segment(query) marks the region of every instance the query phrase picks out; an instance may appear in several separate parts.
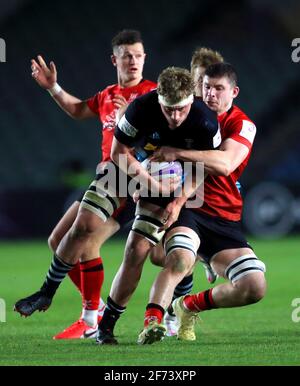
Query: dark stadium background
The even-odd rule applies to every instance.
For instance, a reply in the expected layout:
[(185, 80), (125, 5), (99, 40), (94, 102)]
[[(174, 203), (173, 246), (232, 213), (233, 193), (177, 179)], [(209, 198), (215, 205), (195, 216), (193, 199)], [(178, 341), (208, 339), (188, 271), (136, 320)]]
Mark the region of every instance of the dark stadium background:
[[(258, 133), (251, 162), (242, 180), (245, 203), (245, 225), (247, 232), (263, 237), (278, 236), (299, 231), (300, 219), (300, 63), (292, 61), (292, 41), (299, 36), (300, 1), (260, 0), (228, 1), (194, 0), (152, 1), (130, 0), (114, 2), (54, 0), (50, 2), (33, 0), (16, 0), (8, 2), (1, 0), (0, 11), (0, 37), (6, 41), (6, 61), (0, 64), (0, 239), (47, 237), (74, 193), (74, 186), (84, 188), (93, 175), (99, 158), (100, 128), (98, 119), (78, 122), (69, 118), (31, 78), (30, 59), (41, 53), (47, 61), (54, 60), (58, 69), (58, 82), (70, 93), (85, 99), (108, 85), (116, 82), (115, 68), (110, 63), (110, 40), (122, 28), (135, 28), (142, 32), (148, 56), (144, 72), (145, 77), (155, 81), (162, 68), (171, 65), (189, 67), (192, 52), (198, 46), (207, 46), (218, 50), (238, 69), (241, 91), (237, 104), (256, 122)], [(81, 175), (79, 181), (72, 181), (71, 171)]]

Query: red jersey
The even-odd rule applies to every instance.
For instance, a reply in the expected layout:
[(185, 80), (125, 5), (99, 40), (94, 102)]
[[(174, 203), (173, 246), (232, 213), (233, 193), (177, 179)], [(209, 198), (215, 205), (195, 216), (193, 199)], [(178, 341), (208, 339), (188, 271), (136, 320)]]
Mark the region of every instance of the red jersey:
[(116, 113), (118, 109), (113, 103), (112, 100), (116, 95), (122, 95), (127, 101), (129, 103), (133, 101), (137, 97), (153, 90), (157, 87), (156, 83), (146, 80), (142, 80), (137, 86), (123, 88), (117, 84), (109, 86), (86, 101), (89, 107), (94, 113), (98, 115), (102, 125), (102, 161), (106, 161), (110, 160), (110, 155), (115, 126), (116, 126)]
[(232, 221), (238, 221), (241, 219), (242, 205), (242, 199), (239, 191), (236, 185), (237, 180), (239, 179), (248, 162), (256, 132), (256, 128), (254, 124), (237, 106), (233, 106), (229, 111), (218, 116), (218, 120), (220, 124), (222, 139), (223, 141), (229, 138), (241, 143), (248, 147), (249, 152), (245, 160), (240, 164), (238, 168), (227, 177), (223, 176), (216, 176), (208, 175), (204, 184), (204, 202), (202, 207), (197, 209), (198, 210), (213, 216), (217, 216)]

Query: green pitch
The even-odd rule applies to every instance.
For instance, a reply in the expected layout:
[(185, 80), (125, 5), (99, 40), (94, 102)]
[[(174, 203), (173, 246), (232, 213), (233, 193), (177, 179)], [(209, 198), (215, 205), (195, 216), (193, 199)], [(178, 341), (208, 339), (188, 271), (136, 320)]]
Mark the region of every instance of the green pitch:
[[(292, 312), (300, 320), (300, 311), (291, 305), (293, 299), (300, 298), (300, 261), (299, 250), (300, 238), (294, 238), (272, 241), (251, 240), (257, 253), (267, 265), (268, 292), (264, 300), (257, 304), (242, 308), (215, 310), (202, 313), (202, 320), (197, 326), (197, 340), (193, 342), (182, 342), (172, 338), (166, 338), (163, 342), (140, 347), (136, 343), (137, 336), (142, 327), (144, 310), (147, 303), (149, 290), (158, 269), (147, 262), (140, 285), (128, 307), (127, 312), (121, 317), (116, 330), (119, 342), (119, 346), (99, 347), (92, 340), (52, 341), (52, 336), (76, 320), (80, 312), (80, 296), (67, 278), (59, 290), (50, 309), (45, 313), (37, 313), (26, 319), (22, 318), (11, 310), (15, 301), (36, 291), (41, 285), (50, 262), (51, 254), (48, 250), (45, 242), (0, 243), (0, 297), (6, 301), (6, 322), (0, 322), (0, 365), (124, 365), (148, 365), (153, 366), (166, 365), (300, 365), (300, 322), (292, 322)], [(106, 299), (112, 279), (119, 265), (123, 253), (124, 241), (110, 241), (102, 250), (105, 270), (105, 281), (102, 298)], [(194, 278), (195, 283), (194, 292), (209, 288), (201, 266), (197, 266)]]

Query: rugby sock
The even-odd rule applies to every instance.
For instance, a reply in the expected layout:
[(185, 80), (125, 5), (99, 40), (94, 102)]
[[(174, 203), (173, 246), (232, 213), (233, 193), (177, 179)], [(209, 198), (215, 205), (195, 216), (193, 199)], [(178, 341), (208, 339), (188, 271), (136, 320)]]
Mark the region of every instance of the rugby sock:
[(42, 290), (48, 298), (49, 297), (52, 298), (60, 284), (63, 280), (69, 271), (73, 269), (74, 267), (75, 266), (62, 261), (55, 253), (52, 261), (45, 280), (41, 288), (41, 292)]
[[(174, 291), (172, 302), (177, 298), (188, 294), (191, 292), (193, 285), (193, 274), (183, 278), (181, 282), (177, 285)], [(169, 306), (167, 311), (170, 315), (175, 316), (173, 308), (171, 302), (171, 305)]]
[(145, 316), (144, 321), (144, 327), (146, 327), (150, 324), (149, 323), (154, 321), (158, 323), (159, 324), (161, 323), (164, 315), (164, 309), (160, 305), (153, 303), (149, 303), (146, 308)]
[(209, 289), (209, 290), (204, 291), (194, 295), (186, 295), (183, 301), (183, 304), (187, 310), (195, 312), (198, 312), (212, 309), (217, 308), (217, 307), (214, 302), (212, 297), (212, 293), (213, 289)]
[(100, 317), (102, 318), (105, 308), (106, 305), (102, 298), (100, 297), (99, 301), (98, 312), (98, 318)]
[(80, 267), (80, 263), (78, 262), (71, 271), (68, 272), (68, 276), (69, 276), (71, 280), (77, 288), (81, 294), (81, 278)]
[(81, 283), (82, 294), (83, 302), (83, 308), (82, 319), (89, 325), (94, 327), (97, 323), (97, 318), (99, 302), (100, 293), (104, 279), (104, 274), (102, 260), (100, 256), (99, 258), (84, 262), (80, 263)]
[(120, 316), (125, 312), (126, 308), (121, 306), (117, 304), (108, 296), (106, 305), (101, 322), (99, 324), (99, 329), (102, 331), (108, 331), (112, 333), (114, 329), (116, 323)]

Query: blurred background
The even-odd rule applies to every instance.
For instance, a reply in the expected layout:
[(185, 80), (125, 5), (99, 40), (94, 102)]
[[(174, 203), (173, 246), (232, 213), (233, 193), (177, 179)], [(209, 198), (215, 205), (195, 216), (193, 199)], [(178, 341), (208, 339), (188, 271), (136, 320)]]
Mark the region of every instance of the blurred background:
[(97, 119), (77, 122), (68, 117), (31, 78), (30, 59), (41, 53), (48, 63), (52, 59), (57, 65), (59, 82), (65, 90), (84, 100), (117, 80), (115, 70), (110, 61), (111, 37), (124, 28), (140, 29), (148, 56), (144, 71), (145, 78), (156, 80), (159, 73), (165, 66), (174, 65), (189, 68), (192, 53), (197, 46), (205, 46), (218, 50), (238, 70), (241, 90), (237, 103), (257, 125), (258, 132), (251, 161), (241, 181), (245, 202), (244, 225), (248, 233), (261, 237), (276, 237), (300, 231), (300, 62), (292, 61), (292, 41), (299, 36), (300, 1), (260, 0), (222, 1), (203, 0), (167, 1), (116, 0), (112, 2), (86, 1), (52, 0), (48, 2), (33, 0), (0, 0), (0, 37), (6, 44), (5, 59), (0, 64), (0, 239), (9, 239), (46, 237), (63, 213), (75, 190), (87, 187), (94, 174), (99, 155), (101, 128)]

